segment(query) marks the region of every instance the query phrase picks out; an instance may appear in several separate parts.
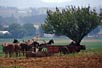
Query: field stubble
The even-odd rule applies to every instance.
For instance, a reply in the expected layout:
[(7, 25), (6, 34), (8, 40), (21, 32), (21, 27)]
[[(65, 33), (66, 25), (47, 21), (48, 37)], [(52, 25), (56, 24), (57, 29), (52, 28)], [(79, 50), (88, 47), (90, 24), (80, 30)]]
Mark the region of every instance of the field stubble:
[(78, 52), (80, 53), (67, 55), (59, 56), (57, 55), (48, 57), (38, 58), (5, 58), (1, 57), (0, 60), (0, 66), (3, 66), (5, 68), (14, 68), (14, 66), (18, 66), (18, 68), (102, 68), (102, 53), (99, 54), (94, 52), (95, 53), (91, 52)]

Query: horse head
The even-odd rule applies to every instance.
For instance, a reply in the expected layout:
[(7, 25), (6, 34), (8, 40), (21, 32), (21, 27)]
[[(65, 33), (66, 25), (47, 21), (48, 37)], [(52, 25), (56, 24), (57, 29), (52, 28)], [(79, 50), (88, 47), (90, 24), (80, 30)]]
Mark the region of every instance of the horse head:
[(80, 45), (80, 49), (82, 50), (86, 50), (86, 49), (85, 45)]
[(50, 40), (49, 41), (47, 44), (54, 44), (54, 40), (52, 39)]

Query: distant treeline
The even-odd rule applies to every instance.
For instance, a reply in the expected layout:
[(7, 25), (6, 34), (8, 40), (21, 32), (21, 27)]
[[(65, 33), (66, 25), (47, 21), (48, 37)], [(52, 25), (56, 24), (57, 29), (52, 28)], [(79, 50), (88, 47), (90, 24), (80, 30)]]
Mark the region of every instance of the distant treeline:
[(0, 25), (0, 31), (8, 31), (9, 33), (4, 34), (0, 34), (0, 38), (21, 38), (29, 36), (35, 36), (38, 31), (41, 37), (43, 35), (43, 31), (41, 27), (39, 27), (39, 31), (38, 29), (37, 31), (33, 24), (28, 24), (30, 23), (26, 24), (23, 24), (23, 25), (16, 23), (14, 23), (7, 26), (4, 26)]
[(45, 20), (47, 16), (44, 14), (40, 14), (42, 15), (34, 15), (30, 16), (18, 17), (12, 16), (8, 17), (4, 17), (0, 16), (0, 23), (3, 24), (8, 24), (17, 23), (21, 24), (30, 23), (39, 24), (37, 23), (41, 24), (44, 23)]

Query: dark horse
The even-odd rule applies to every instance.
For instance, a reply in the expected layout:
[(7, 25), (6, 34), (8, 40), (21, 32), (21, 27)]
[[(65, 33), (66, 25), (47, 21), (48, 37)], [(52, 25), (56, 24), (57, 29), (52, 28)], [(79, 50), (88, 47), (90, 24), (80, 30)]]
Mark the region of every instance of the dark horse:
[(21, 50), (23, 54), (24, 56), (27, 51), (31, 51), (35, 52), (36, 50), (37, 47), (38, 49), (39, 43), (37, 41), (33, 41), (31, 44), (27, 44), (27, 42), (22, 43), (20, 44)]
[[(42, 51), (43, 48), (52, 44), (54, 44), (54, 40), (53, 39), (49, 40), (46, 44), (45, 39), (44, 41), (43, 39), (44, 43), (40, 44), (39, 43), (35, 41), (31, 44), (32, 46), (32, 48), (33, 50), (26, 53), (26, 57), (42, 57), (49, 56), (48, 52), (46, 52)], [(36, 48), (38, 48), (38, 52), (34, 52), (36, 51)]]
[(54, 44), (54, 40), (52, 39), (50, 40), (49, 41), (49, 42), (45, 43), (50, 45), (53, 44)]
[(42, 51), (43, 48), (50, 45), (54, 44), (54, 40), (52, 39), (47, 42), (44, 41), (46, 40), (42, 40), (45, 42), (43, 44), (42, 42), (39, 46), (39, 51)]
[(20, 43), (21, 51), (23, 54), (24, 57), (26, 51), (28, 51), (28, 45), (25, 43)]
[(33, 41), (32, 45), (31, 43), (31, 48), (33, 52), (36, 52), (36, 48), (39, 48), (39, 43), (37, 41)]
[(85, 45), (76, 44), (73, 40), (69, 45), (60, 47), (60, 52), (61, 50), (64, 54), (71, 53), (80, 52), (80, 50), (86, 50), (86, 49)]

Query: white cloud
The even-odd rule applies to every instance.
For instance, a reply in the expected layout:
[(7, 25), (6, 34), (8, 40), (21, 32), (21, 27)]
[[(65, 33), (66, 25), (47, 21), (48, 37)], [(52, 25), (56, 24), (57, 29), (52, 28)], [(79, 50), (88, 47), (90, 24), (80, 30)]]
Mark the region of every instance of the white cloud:
[(49, 3), (59, 3), (70, 2), (72, 0), (42, 0), (42, 2)]

